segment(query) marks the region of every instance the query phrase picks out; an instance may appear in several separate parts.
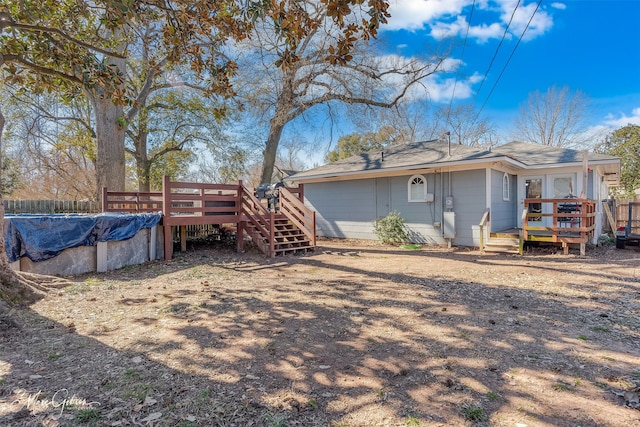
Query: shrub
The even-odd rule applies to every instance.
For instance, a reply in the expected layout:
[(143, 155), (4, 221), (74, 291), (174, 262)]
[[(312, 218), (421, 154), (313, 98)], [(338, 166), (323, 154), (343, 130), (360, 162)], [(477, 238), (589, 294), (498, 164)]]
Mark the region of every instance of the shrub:
[(384, 243), (395, 244), (399, 244), (406, 241), (408, 235), (404, 219), (398, 214), (400, 213), (394, 211), (385, 217), (379, 218), (374, 222), (374, 230), (379, 240)]

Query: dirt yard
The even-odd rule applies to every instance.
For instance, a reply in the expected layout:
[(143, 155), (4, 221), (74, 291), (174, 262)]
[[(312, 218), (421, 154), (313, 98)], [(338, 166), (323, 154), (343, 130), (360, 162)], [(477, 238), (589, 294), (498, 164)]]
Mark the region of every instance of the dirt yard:
[(640, 252), (593, 247), (585, 257), (540, 251), (520, 256), (482, 254), (476, 251), (437, 249), (405, 250), (368, 242), (324, 240), (314, 254), (268, 259), (256, 252), (239, 255), (223, 248), (195, 248), (169, 262), (159, 261), (104, 274), (71, 278), (74, 285), (55, 293), (26, 310), (14, 313), (18, 325), (3, 324), (0, 333), (0, 425), (7, 426), (316, 426), (640, 426)]

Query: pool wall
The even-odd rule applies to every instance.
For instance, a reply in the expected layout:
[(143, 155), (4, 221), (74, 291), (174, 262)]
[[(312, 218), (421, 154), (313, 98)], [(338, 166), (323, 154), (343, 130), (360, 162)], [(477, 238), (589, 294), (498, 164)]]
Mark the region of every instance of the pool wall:
[[(10, 264), (14, 270), (42, 274), (62, 276), (76, 275), (91, 272), (102, 272), (118, 269), (130, 265), (141, 264), (148, 261), (164, 258), (164, 247), (163, 226), (157, 225), (150, 228), (141, 228), (131, 239), (115, 241), (98, 242), (96, 246), (80, 246), (63, 250), (59, 255), (44, 261), (34, 262), (25, 256)], [(5, 230), (8, 224), (5, 218)]]

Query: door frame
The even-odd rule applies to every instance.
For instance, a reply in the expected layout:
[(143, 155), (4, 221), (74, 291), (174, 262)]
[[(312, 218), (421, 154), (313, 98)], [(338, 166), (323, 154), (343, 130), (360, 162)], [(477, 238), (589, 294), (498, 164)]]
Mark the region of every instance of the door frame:
[[(534, 175), (524, 175), (518, 177), (518, 227), (522, 229), (524, 222), (522, 217), (522, 213), (524, 209), (524, 201), (527, 192), (526, 187), (526, 180), (541, 179), (541, 198), (544, 198), (547, 193), (547, 175), (543, 174), (536, 174)], [(529, 221), (529, 225), (541, 226), (545, 226), (547, 222), (544, 216), (541, 221)], [(542, 207), (543, 213), (546, 207), (543, 203)]]

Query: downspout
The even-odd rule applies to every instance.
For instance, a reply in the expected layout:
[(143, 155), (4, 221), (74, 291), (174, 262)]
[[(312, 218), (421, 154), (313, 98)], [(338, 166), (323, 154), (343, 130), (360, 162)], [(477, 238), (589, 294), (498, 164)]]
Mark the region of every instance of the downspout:
[(443, 171), (441, 168), (440, 172), (441, 192), (440, 191), (441, 203), (441, 225), (440, 230), (441, 228), (441, 236), (444, 237), (444, 226), (443, 228), (444, 220), (444, 185), (443, 183), (444, 179), (443, 175)]

